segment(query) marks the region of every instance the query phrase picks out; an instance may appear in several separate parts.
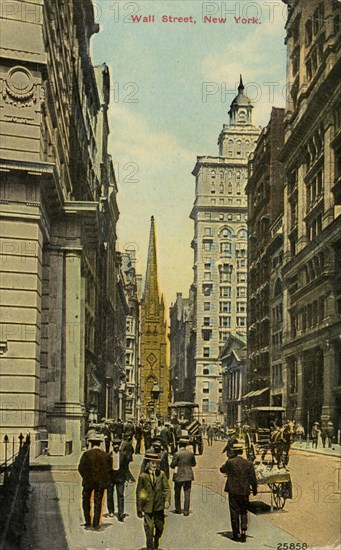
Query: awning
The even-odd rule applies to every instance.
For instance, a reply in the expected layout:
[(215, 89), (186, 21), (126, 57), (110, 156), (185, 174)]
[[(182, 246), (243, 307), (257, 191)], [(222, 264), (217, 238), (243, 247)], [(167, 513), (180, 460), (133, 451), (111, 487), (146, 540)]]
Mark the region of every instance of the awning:
[(257, 390), (253, 391), (252, 391), (243, 396), (242, 395), (242, 399), (244, 399), (261, 395), (262, 394), (271, 388), (268, 387)]
[(98, 379), (93, 371), (90, 372), (90, 377), (89, 390), (95, 393), (100, 393), (102, 389), (102, 386)]

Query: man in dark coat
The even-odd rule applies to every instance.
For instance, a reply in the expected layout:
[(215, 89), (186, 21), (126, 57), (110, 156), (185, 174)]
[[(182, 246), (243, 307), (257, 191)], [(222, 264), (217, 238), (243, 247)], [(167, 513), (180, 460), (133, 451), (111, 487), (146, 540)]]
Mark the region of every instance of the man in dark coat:
[(133, 446), (131, 439), (133, 439), (128, 435), (124, 435), (124, 440), (122, 443), (120, 451), (123, 453), (127, 456), (128, 462), (128, 475), (129, 481), (134, 482), (135, 482), (135, 479), (133, 475), (130, 470), (129, 465), (133, 460), (134, 449)]
[(144, 517), (144, 528), (146, 536), (147, 550), (159, 550), (159, 541), (163, 532), (165, 519), (164, 510), (169, 508), (171, 495), (169, 484), (164, 472), (159, 469), (160, 462), (157, 454), (150, 453), (146, 453), (144, 459), (147, 465), (146, 471), (140, 474), (137, 487), (136, 496), (136, 500), (137, 514), (139, 518)]
[(136, 426), (135, 431), (135, 437), (136, 443), (135, 450), (135, 454), (140, 454), (141, 450), (141, 443), (143, 432), (143, 427), (141, 423), (141, 422)]
[(107, 505), (110, 518), (114, 516), (114, 488), (116, 488), (118, 509), (118, 520), (123, 523), (124, 519), (124, 496), (125, 482), (129, 480), (128, 467), (129, 462), (126, 454), (120, 451), (121, 440), (117, 439), (114, 439), (113, 444), (113, 451), (110, 456), (110, 464), (111, 468), (109, 482), (107, 486)]
[(193, 467), (196, 466), (196, 461), (194, 453), (186, 448), (189, 440), (183, 439), (179, 439), (179, 451), (175, 453), (175, 454), (170, 465), (171, 468), (177, 468), (177, 471), (173, 474), (175, 506), (175, 513), (180, 514), (181, 512), (181, 491), (183, 488), (184, 494), (184, 516), (189, 516), (190, 500), (191, 486), (193, 479), (194, 481)]
[(114, 437), (122, 440), (123, 434), (123, 429), (124, 427), (122, 422), (121, 419), (119, 419), (115, 422), (114, 427)]
[(229, 493), (229, 505), (231, 518), (231, 522), (233, 534), (232, 540), (242, 542), (246, 542), (247, 521), (247, 513), (249, 501), (250, 488), (252, 488), (253, 495), (257, 495), (257, 482), (254, 467), (252, 462), (243, 458), (243, 445), (236, 443), (233, 448), (236, 455), (234, 458), (228, 459), (224, 465), (220, 469), (221, 472), (227, 474), (227, 479), (225, 487), (225, 491)]
[(83, 484), (82, 501), (83, 509), (85, 520), (85, 529), (91, 529), (91, 507), (90, 503), (92, 494), (94, 491), (94, 502), (93, 521), (92, 525), (95, 530), (99, 530), (99, 524), (103, 497), (104, 491), (107, 485), (109, 476), (109, 467), (108, 454), (101, 450), (99, 447), (102, 441), (102, 437), (93, 437), (89, 439), (91, 445), (91, 449), (83, 453), (79, 463), (78, 470), (83, 479), (82, 486)]

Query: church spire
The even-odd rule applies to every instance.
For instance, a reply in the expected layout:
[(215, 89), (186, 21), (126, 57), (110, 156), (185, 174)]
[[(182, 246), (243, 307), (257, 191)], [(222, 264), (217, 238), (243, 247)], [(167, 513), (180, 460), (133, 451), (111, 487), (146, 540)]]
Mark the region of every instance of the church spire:
[(240, 75), (240, 82), (238, 87), (238, 91), (240, 95), (244, 90), (244, 87), (241, 73)]
[(155, 227), (154, 216), (152, 216), (151, 221), (147, 265), (145, 284), (144, 297), (144, 302), (150, 313), (156, 312), (159, 305), (159, 291), (158, 280), (157, 261), (156, 242)]

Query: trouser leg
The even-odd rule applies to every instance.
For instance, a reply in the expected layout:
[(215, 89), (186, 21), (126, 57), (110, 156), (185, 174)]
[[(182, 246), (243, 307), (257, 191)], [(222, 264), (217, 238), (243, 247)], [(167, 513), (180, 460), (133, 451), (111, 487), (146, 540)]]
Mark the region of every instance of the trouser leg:
[(249, 501), (249, 497), (243, 495), (239, 497), (239, 504), (241, 523), (241, 530), (246, 532), (247, 528), (247, 514)]
[(175, 509), (177, 512), (181, 512), (181, 489), (182, 485), (181, 482), (174, 482), (174, 493), (175, 505)]
[(99, 525), (100, 518), (101, 514), (102, 503), (104, 492), (104, 488), (99, 487), (95, 489), (94, 494), (94, 512), (93, 523), (93, 527), (98, 527)]
[(144, 513), (144, 528), (146, 536), (146, 542), (147, 550), (153, 550), (153, 545), (154, 545), (153, 541), (154, 537), (154, 517), (153, 513), (149, 514), (148, 513)]
[(107, 486), (107, 504), (108, 512), (110, 513), (114, 513), (114, 488), (113, 483), (109, 483)]
[(230, 511), (231, 523), (233, 534), (233, 536), (236, 536), (240, 534), (239, 510), (238, 499), (236, 495), (230, 495), (229, 493), (229, 505)]
[(141, 442), (141, 440), (139, 439), (136, 440), (135, 454), (140, 454)]
[(124, 493), (125, 483), (123, 482), (119, 482), (117, 483), (116, 484), (117, 497), (118, 505), (118, 512), (119, 516), (123, 516), (124, 512)]
[(159, 539), (160, 539), (164, 529), (164, 523), (165, 521), (164, 512), (165, 511), (162, 510), (154, 512), (155, 536), (154, 537), (154, 547), (158, 548), (159, 544)]
[(191, 485), (191, 481), (185, 481), (184, 484), (184, 511), (185, 513), (189, 513), (190, 505), (190, 501)]
[(91, 524), (91, 520), (90, 509), (91, 511), (90, 504), (91, 496), (93, 489), (88, 487), (83, 486), (82, 497), (82, 503), (85, 522), (88, 526), (89, 525)]

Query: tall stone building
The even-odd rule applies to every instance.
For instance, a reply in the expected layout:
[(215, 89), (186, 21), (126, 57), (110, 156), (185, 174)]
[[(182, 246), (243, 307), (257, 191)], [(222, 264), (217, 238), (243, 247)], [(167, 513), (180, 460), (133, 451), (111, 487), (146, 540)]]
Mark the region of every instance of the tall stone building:
[(190, 216), (194, 221), (194, 237), (192, 244), (194, 251), (194, 280), (195, 296), (194, 317), (195, 347), (195, 376), (194, 399), (199, 405), (200, 414), (208, 421), (212, 421), (221, 416), (221, 396), (222, 392), (219, 353), (230, 334), (246, 335), (247, 255), (247, 202), (245, 192), (245, 186), (247, 179), (247, 157), (253, 150), (260, 131), (252, 123), (252, 104), (245, 94), (241, 78), (237, 95), (231, 105), (229, 113), (230, 123), (224, 125), (218, 139), (219, 153), (218, 157), (206, 156), (198, 157), (193, 173), (196, 179), (195, 202)]
[(167, 323), (165, 317), (165, 307), (163, 295), (160, 296), (158, 277), (155, 226), (154, 218), (152, 216), (151, 223), (145, 286), (141, 304), (141, 359), (140, 380), (141, 402), (141, 412), (144, 417), (168, 416), (168, 407), (170, 395), (170, 386), (167, 339)]
[(340, 1), (316, 1), (291, 0), (286, 2), (289, 6), (286, 41), (288, 50), (288, 100), (285, 124), (285, 141), (282, 156), (285, 172), (284, 215), (284, 251), (283, 282), (288, 314), (283, 343), (283, 351), (288, 380), (288, 408), (290, 416), (303, 423), (306, 431), (310, 431), (314, 420), (325, 424), (330, 420), (337, 429), (341, 429), (341, 356), (340, 351), (341, 317), (341, 263), (340, 259), (341, 241), (341, 194), (340, 190), (341, 162), (341, 85), (340, 81), (341, 67)]
[(90, 37), (98, 31), (91, 0), (62, 2), (37, 0), (17, 3), (17, 10), (3, 10), (0, 77), (1, 85), (0, 105), (1, 137), (0, 161), (2, 180), (0, 189), (2, 218), (1, 305), (2, 322), (0, 338), (1, 360), (0, 386), (1, 398), (1, 434), (17, 435), (20, 431), (31, 432), (33, 457), (38, 455), (47, 444), (51, 454), (63, 454), (80, 451), (87, 416), (91, 408), (99, 415), (111, 412), (115, 359), (110, 343), (113, 329), (116, 288), (115, 263), (116, 224), (118, 216), (115, 175), (107, 147), (108, 128), (107, 114), (110, 87), (108, 69), (104, 66), (95, 70), (89, 57)]
[(138, 377), (139, 361), (139, 351), (140, 337), (139, 339), (140, 325), (141, 275), (137, 275), (135, 266), (136, 262), (136, 255), (135, 250), (126, 250), (122, 255), (122, 269), (124, 277), (126, 291), (128, 298), (128, 304), (129, 310), (126, 319), (126, 342), (125, 365), (125, 417), (129, 416), (138, 418), (139, 394)]
[(192, 373), (190, 367), (189, 347), (192, 327), (192, 316), (193, 302), (191, 299), (191, 292), (189, 298), (183, 298), (182, 293), (177, 293), (177, 297), (175, 302), (170, 309), (170, 330), (169, 334), (170, 344), (170, 376), (172, 392), (172, 402), (182, 401), (193, 402), (193, 398)]
[[(275, 295), (282, 286), (280, 278), (274, 282), (275, 289), (271, 287), (272, 259), (273, 236), (270, 229), (275, 220), (283, 213), (283, 189), (284, 181), (282, 164), (279, 160), (283, 144), (284, 134), (284, 109), (273, 107), (269, 123), (262, 131), (258, 139), (256, 147), (249, 160), (249, 174), (246, 191), (248, 198), (248, 231), (249, 235), (248, 254), (248, 346), (249, 367), (248, 380), (248, 392), (245, 396), (247, 409), (253, 406), (270, 405), (270, 390), (272, 391), (274, 382), (277, 391), (278, 380), (283, 381), (281, 360), (277, 361), (272, 366), (271, 359), (272, 335), (274, 340), (279, 339), (278, 348), (281, 348), (281, 332), (277, 330), (271, 335), (272, 329), (282, 314), (281, 305), (276, 302), (276, 310), (274, 314), (272, 305)], [(281, 390), (283, 386), (281, 381)]]

